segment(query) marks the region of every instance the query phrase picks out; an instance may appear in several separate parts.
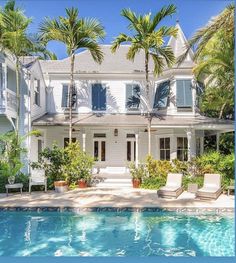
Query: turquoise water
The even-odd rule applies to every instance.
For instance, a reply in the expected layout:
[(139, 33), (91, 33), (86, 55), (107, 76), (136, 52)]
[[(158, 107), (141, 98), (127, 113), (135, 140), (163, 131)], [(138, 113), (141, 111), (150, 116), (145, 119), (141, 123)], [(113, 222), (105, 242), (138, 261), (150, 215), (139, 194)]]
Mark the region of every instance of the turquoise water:
[(235, 243), (234, 222), (234, 216), (204, 215), (186, 215), (166, 212), (82, 212), (77, 214), (73, 213), (45, 212), (38, 213), (34, 212), (0, 212), (0, 255), (3, 256), (235, 256)]

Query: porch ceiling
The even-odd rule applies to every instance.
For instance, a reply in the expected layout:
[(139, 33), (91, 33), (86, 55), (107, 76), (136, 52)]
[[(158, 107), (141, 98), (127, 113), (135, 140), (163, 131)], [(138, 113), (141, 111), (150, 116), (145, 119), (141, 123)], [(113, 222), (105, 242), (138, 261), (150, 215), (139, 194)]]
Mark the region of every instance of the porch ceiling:
[[(234, 122), (227, 120), (222, 120), (204, 117), (204, 116), (191, 117), (169, 116), (155, 116), (152, 120), (152, 128), (189, 128), (200, 129), (217, 130), (234, 131)], [(106, 126), (113, 127), (126, 126), (147, 127), (147, 119), (145, 116), (138, 114), (92, 114), (73, 114), (72, 122), (74, 126), (99, 126), (106, 127)], [(33, 121), (33, 126), (65, 126), (69, 125), (69, 114), (46, 114), (40, 118)]]

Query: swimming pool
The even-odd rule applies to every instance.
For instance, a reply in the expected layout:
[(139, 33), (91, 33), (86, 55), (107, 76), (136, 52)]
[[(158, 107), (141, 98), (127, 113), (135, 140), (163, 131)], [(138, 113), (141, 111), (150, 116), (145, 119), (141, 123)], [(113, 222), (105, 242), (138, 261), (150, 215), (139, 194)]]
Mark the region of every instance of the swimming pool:
[(181, 213), (169, 212), (81, 212), (77, 213), (65, 212), (0, 212), (0, 255), (3, 256), (235, 256), (235, 243), (234, 222), (234, 218), (233, 214), (227, 216), (214, 214), (202, 215), (186, 215)]

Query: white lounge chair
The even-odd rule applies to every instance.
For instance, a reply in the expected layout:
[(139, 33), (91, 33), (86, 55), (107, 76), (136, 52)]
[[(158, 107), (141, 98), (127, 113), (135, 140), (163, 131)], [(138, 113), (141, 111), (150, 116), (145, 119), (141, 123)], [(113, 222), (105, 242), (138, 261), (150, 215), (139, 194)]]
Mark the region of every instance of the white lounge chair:
[(196, 194), (196, 197), (198, 197), (202, 199), (217, 199), (221, 193), (222, 192), (221, 183), (221, 175), (219, 174), (205, 174), (204, 177), (204, 183), (203, 187), (198, 190)]
[(31, 173), (29, 180), (29, 193), (31, 193), (31, 187), (34, 185), (44, 185), (45, 189), (45, 193), (47, 190), (47, 179), (45, 175), (45, 171), (42, 169), (33, 169), (32, 168)]
[(177, 198), (183, 191), (182, 183), (182, 179), (183, 175), (181, 174), (169, 173), (167, 177), (166, 185), (165, 186), (160, 188), (157, 192), (158, 197), (173, 198)]

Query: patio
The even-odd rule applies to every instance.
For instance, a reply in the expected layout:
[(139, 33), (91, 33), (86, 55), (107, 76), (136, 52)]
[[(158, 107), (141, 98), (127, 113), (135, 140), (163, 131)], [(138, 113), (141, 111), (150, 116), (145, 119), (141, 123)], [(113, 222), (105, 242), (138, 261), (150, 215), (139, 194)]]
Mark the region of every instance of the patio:
[(18, 193), (9, 194), (9, 197), (4, 194), (0, 194), (0, 208), (9, 207), (79, 207), (83, 208), (88, 207), (115, 207), (119, 208), (128, 207), (138, 208), (147, 207), (174, 208), (225, 208), (234, 209), (234, 195), (226, 196), (228, 195), (223, 194), (216, 200), (196, 200), (194, 194), (184, 192), (176, 199), (162, 199), (157, 197), (156, 190), (135, 189), (131, 188), (121, 189), (99, 189), (94, 187), (92, 188), (71, 190), (63, 194), (57, 193), (54, 191), (48, 191), (47, 193), (41, 192), (31, 192), (33, 194), (25, 193), (22, 196)]

